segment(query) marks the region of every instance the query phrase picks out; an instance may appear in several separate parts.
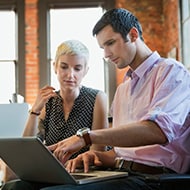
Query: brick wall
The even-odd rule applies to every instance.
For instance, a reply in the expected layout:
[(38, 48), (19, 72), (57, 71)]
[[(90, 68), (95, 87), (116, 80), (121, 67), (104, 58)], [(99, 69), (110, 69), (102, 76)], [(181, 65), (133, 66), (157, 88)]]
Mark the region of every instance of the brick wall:
[(180, 15), (178, 8), (179, 7), (178, 0), (164, 0), (163, 8), (164, 20), (163, 28), (164, 38), (163, 44), (164, 54), (165, 56), (169, 55), (167, 54), (174, 49), (176, 49), (176, 59), (180, 60), (181, 58), (181, 51), (180, 46), (181, 48), (180, 37), (180, 23), (179, 13)]
[(25, 0), (25, 33), (26, 37), (25, 48), (26, 52), (25, 56), (26, 64), (26, 95), (25, 97), (27, 102), (31, 104), (33, 103), (36, 97), (39, 87), (39, 61), (38, 56), (39, 52), (38, 47), (38, 17), (37, 4), (37, 0)]
[[(153, 51), (156, 50), (160, 53), (161, 56), (167, 57), (169, 52), (174, 48), (177, 47), (177, 52), (176, 52), (178, 60), (180, 58), (179, 53), (180, 52), (179, 45), (179, 28), (178, 23), (179, 25), (178, 10), (178, 0), (123, 0), (117, 0), (116, 6), (119, 7), (125, 8), (132, 12), (139, 20), (142, 26), (143, 30), (143, 35), (145, 42)], [(126, 71), (126, 69), (122, 70), (117, 70), (117, 84), (122, 82), (124, 74)]]
[[(179, 29), (178, 22), (179, 22), (178, 13), (178, 0), (120, 0), (116, 0), (116, 7), (120, 7), (125, 8), (134, 13), (137, 17), (141, 23), (144, 33), (144, 37), (145, 41), (149, 47), (153, 50), (157, 50), (162, 56), (167, 56), (170, 51), (174, 49), (176, 52), (177, 59), (181, 58), (180, 57)], [(26, 52), (26, 101), (31, 104), (34, 102), (37, 93), (39, 89), (39, 78), (40, 80), (39, 71), (39, 62), (38, 58), (39, 54), (38, 47), (38, 21), (37, 0), (25, 0), (25, 7), (26, 47), (25, 46)], [(126, 70), (117, 70), (117, 85), (123, 80), (123, 75)]]

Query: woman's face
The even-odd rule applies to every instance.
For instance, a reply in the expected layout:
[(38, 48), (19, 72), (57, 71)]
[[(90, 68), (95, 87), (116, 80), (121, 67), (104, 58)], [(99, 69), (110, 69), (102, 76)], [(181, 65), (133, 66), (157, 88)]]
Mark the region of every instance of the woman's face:
[(55, 69), (55, 72), (57, 75), (58, 80), (60, 84), (60, 88), (65, 89), (69, 89), (71, 90), (80, 86), (81, 82), (83, 78), (86, 74), (88, 70), (86, 63), (84, 58), (77, 55), (61, 55), (58, 60), (57, 62), (58, 63), (54, 65)]

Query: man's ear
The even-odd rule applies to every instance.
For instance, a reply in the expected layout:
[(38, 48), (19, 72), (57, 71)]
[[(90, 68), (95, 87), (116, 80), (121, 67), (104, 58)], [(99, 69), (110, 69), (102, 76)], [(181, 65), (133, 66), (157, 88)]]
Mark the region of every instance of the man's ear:
[(134, 27), (132, 28), (131, 29), (129, 33), (129, 35), (131, 42), (137, 41), (135, 40), (139, 37), (138, 30)]

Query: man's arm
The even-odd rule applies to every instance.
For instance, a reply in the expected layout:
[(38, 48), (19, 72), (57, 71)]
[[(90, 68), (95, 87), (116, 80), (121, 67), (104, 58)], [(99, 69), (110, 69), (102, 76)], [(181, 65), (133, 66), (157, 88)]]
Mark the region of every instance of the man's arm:
[(129, 124), (115, 128), (111, 128), (107, 130), (102, 129), (104, 130), (91, 131), (90, 136), (92, 143), (97, 144), (102, 144), (114, 146), (125, 147), (134, 147), (147, 145), (156, 144), (163, 144), (167, 143), (167, 139), (165, 135), (160, 128), (155, 122), (151, 121), (140, 121), (142, 122), (138, 122)]
[[(111, 128), (91, 131), (89, 135), (93, 144), (98, 144), (115, 146), (122, 147), (134, 147), (155, 144), (163, 144), (167, 143), (167, 139), (166, 137), (160, 128), (155, 122), (151, 121), (140, 121), (142, 122), (133, 123), (115, 128)], [(64, 164), (70, 157), (72, 154), (78, 151), (83, 147), (86, 146), (84, 139), (75, 135), (71, 137), (57, 143), (53, 145), (49, 146), (49, 149), (54, 152), (55, 156)]]

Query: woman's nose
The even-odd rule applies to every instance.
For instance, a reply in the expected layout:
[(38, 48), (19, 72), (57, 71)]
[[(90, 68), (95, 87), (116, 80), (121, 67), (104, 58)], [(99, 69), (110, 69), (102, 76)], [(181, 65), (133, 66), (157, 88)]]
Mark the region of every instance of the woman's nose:
[(74, 70), (73, 69), (69, 69), (68, 73), (67, 73), (69, 77), (73, 77), (74, 75)]

